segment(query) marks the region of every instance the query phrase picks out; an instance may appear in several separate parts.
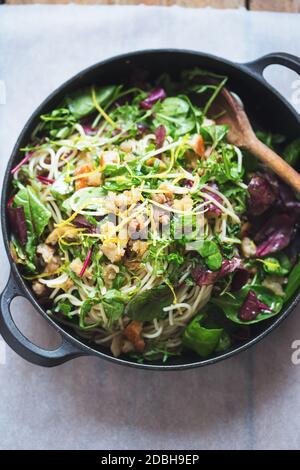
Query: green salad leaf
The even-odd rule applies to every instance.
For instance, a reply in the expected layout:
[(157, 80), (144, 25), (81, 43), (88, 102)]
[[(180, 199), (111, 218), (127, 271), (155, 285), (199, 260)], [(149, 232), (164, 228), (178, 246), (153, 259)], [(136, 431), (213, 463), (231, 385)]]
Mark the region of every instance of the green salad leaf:
[(289, 165), (294, 166), (298, 162), (300, 155), (300, 138), (298, 138), (286, 146), (283, 152), (283, 155), (285, 159)]
[(277, 257), (269, 257), (262, 259), (258, 261), (262, 262), (264, 271), (269, 274), (284, 275), (285, 275), (290, 271), (291, 267), (291, 263), (286, 255), (282, 254)]
[(163, 309), (171, 304), (173, 298), (172, 293), (169, 287), (165, 285), (159, 285), (159, 286), (149, 289), (137, 294), (127, 305), (125, 309), (125, 313), (133, 320), (150, 321), (156, 318), (159, 319), (164, 318), (168, 315)]
[(206, 264), (210, 270), (215, 271), (221, 268), (222, 264), (222, 256), (219, 248), (217, 244), (217, 243), (212, 240), (204, 240), (202, 241), (196, 242), (197, 246), (197, 250), (201, 256), (202, 257), (203, 257)]
[[(241, 289), (234, 296), (230, 293), (225, 293), (221, 296), (212, 298), (211, 303), (222, 309), (228, 319), (235, 323), (243, 324), (243, 325), (256, 323), (270, 318), (278, 314), (282, 307), (283, 303), (283, 298), (275, 294), (267, 288), (261, 285), (251, 285), (247, 284)], [(262, 311), (255, 319), (248, 321), (241, 320), (239, 317), (239, 311), (246, 297), (250, 290), (254, 292), (259, 300), (270, 308), (272, 311)]]
[[(223, 328), (207, 328), (201, 324), (205, 316), (203, 313), (196, 316), (189, 324), (186, 328), (183, 334), (183, 345), (199, 354), (202, 357), (206, 357), (213, 353), (220, 343), (221, 338), (224, 331)], [(222, 342), (225, 340), (223, 338)], [(222, 343), (220, 346), (222, 347)]]
[(300, 283), (300, 261), (298, 261), (298, 262), (293, 268), (289, 275), (288, 280), (288, 282), (285, 291), (285, 301), (287, 301), (291, 299), (296, 292), (299, 287)]
[(41, 236), (51, 217), (51, 213), (49, 209), (43, 204), (38, 196), (34, 190), (31, 186), (27, 186), (19, 190), (14, 199), (13, 203), (14, 207), (23, 207), (25, 214), (27, 229), (29, 233), (35, 237), (39, 237)]
[(114, 289), (110, 289), (102, 296), (101, 301), (102, 305), (107, 316), (110, 324), (119, 319), (122, 315), (124, 311), (125, 307), (125, 303), (129, 300), (128, 296), (121, 293), (121, 292)]
[(82, 304), (80, 308), (79, 317), (79, 325), (81, 329), (83, 329), (87, 330), (96, 327), (99, 323), (99, 321), (91, 324), (87, 324), (86, 325), (85, 320), (90, 311), (93, 306), (98, 304), (100, 302), (99, 298), (90, 298), (85, 300)]
[[(92, 99), (91, 88), (87, 88), (84, 90), (79, 90), (71, 94), (66, 98), (66, 102), (69, 110), (72, 115), (77, 119), (79, 119), (88, 115), (92, 112), (96, 110)], [(98, 88), (95, 90), (97, 101), (100, 106), (105, 106), (113, 97), (118, 87), (115, 85)]]
[(160, 103), (157, 104), (155, 108), (155, 118), (153, 122), (155, 127), (157, 127), (162, 124), (165, 126), (169, 133), (173, 134), (177, 137), (191, 132), (195, 129), (197, 120), (200, 116), (195, 112), (196, 108), (190, 106), (190, 102), (186, 96), (179, 96), (177, 97), (170, 97), (165, 99)]

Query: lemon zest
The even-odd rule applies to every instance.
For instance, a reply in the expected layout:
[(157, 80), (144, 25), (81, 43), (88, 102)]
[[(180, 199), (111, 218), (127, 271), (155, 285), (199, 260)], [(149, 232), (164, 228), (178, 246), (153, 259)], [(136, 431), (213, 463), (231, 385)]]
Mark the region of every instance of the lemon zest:
[(112, 127), (116, 128), (117, 126), (116, 124), (109, 116), (99, 104), (97, 101), (97, 99), (94, 87), (91, 88), (92, 100), (94, 105), (97, 110), (102, 116)]

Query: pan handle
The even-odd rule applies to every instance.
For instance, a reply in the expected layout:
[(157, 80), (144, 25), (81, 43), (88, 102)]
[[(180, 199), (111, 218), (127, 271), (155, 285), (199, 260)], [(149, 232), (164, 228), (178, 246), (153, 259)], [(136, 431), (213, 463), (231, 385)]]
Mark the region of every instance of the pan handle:
[(56, 350), (46, 350), (34, 344), (22, 334), (20, 330), (17, 327), (12, 317), (10, 309), (10, 304), (15, 297), (23, 295), (16, 282), (11, 271), (11, 273), (8, 282), (1, 295), (0, 302), (0, 332), (3, 338), (14, 351), (22, 357), (31, 363), (46, 367), (56, 366), (74, 358), (85, 355), (84, 351), (77, 348), (63, 338), (62, 339), (62, 343)]
[(274, 52), (276, 53), (271, 53), (249, 62), (245, 63), (244, 66), (248, 67), (254, 72), (262, 76), (264, 70), (268, 65), (272, 65), (276, 64), (284, 66), (294, 71), (300, 75), (300, 58), (291, 54), (282, 52)]

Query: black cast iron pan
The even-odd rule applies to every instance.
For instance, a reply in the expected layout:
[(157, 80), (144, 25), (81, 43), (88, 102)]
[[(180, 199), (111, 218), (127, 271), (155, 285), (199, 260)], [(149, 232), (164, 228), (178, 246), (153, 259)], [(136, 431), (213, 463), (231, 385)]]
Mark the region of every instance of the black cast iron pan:
[[(66, 82), (55, 91), (40, 105), (27, 122), (17, 141), (9, 160), (4, 178), (1, 205), (1, 218), (4, 242), (11, 266), (10, 278), (1, 296), (0, 331), (8, 345), (25, 359), (33, 363), (44, 366), (55, 366), (79, 356), (89, 355), (107, 359), (122, 365), (130, 365), (140, 368), (165, 370), (184, 369), (212, 364), (245, 350), (263, 338), (282, 322), (300, 301), (300, 291), (275, 319), (260, 323), (253, 331), (250, 339), (226, 352), (203, 360), (192, 353), (186, 353), (180, 357), (171, 358), (167, 364), (157, 363), (138, 364), (128, 357), (114, 358), (108, 350), (86, 342), (75, 335), (73, 331), (51, 319), (39, 304), (20, 274), (9, 253), (9, 243), (10, 235), (5, 207), (11, 191), (11, 170), (19, 160), (19, 148), (25, 146), (29, 140), (31, 133), (37, 124), (40, 115), (48, 112), (60, 102), (66, 94), (89, 84), (109, 84), (127, 81), (137, 69), (148, 71), (150, 80), (168, 71), (175, 79), (181, 70), (196, 66), (229, 76), (228, 87), (241, 97), (247, 112), (257, 125), (273, 132), (278, 132), (292, 139), (300, 136), (300, 117), (287, 101), (263, 79), (263, 71), (268, 65), (279, 64), (294, 70), (300, 75), (300, 59), (287, 53), (273, 53), (246, 64), (239, 64), (206, 54), (190, 51), (166, 49), (168, 50), (153, 50), (130, 53), (112, 58), (96, 64), (81, 72)], [(26, 297), (38, 311), (62, 335), (62, 343), (56, 350), (48, 351), (37, 346), (24, 337), (15, 324), (10, 313), (10, 304), (16, 296)]]

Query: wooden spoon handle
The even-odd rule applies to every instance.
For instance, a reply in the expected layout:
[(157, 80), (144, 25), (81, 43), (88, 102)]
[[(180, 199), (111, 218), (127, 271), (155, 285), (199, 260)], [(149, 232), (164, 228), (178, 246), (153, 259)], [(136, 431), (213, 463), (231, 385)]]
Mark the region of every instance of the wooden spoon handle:
[(297, 192), (300, 193), (300, 174), (295, 170), (281, 157), (263, 143), (259, 139), (253, 138), (247, 146), (247, 150), (263, 162), (269, 167), (283, 180), (289, 185)]

